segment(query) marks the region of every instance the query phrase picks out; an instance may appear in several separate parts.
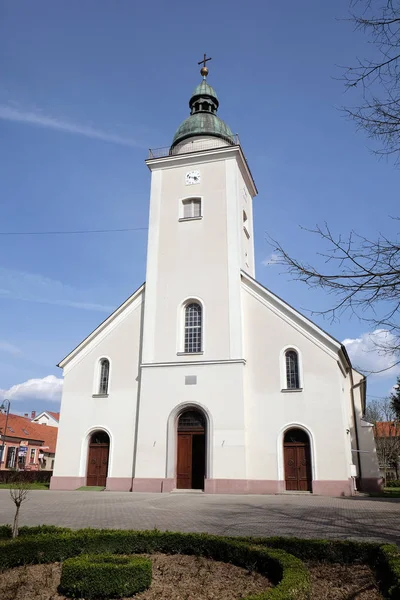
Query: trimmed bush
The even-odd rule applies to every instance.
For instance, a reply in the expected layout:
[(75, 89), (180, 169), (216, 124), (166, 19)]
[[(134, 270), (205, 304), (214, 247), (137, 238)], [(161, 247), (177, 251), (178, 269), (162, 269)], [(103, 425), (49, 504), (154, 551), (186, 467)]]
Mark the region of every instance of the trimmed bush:
[[(52, 525), (40, 525), (38, 526), (23, 526), (19, 528), (18, 535), (19, 537), (23, 537), (32, 536), (40, 534), (47, 534), (51, 533), (54, 534), (67, 533), (71, 531), (70, 529), (64, 527), (60, 527)], [(12, 529), (11, 525), (0, 525), (0, 539), (8, 539), (12, 537)]]
[(11, 538), (12, 536), (12, 530), (11, 525), (0, 525), (0, 540), (5, 539)]
[(168, 554), (180, 554), (197, 555), (233, 564), (250, 570), (254, 570), (268, 577), (277, 586), (254, 596), (250, 596), (245, 600), (308, 600), (310, 592), (310, 578), (307, 569), (299, 559), (281, 550), (267, 548), (260, 545), (254, 545), (226, 537), (221, 537), (205, 534), (191, 534), (150, 531), (127, 531), (93, 530), (90, 529), (58, 534), (43, 534), (21, 537), (13, 540), (0, 542), (0, 568), (4, 569), (26, 564), (48, 563), (61, 561), (84, 554), (100, 554), (107, 553), (121, 555), (161, 552)]
[(381, 580), (382, 586), (387, 598), (395, 600), (400, 599), (400, 551), (396, 546), (390, 545), (381, 545), (378, 558), (378, 567)]
[(396, 488), (400, 487), (400, 480), (390, 480), (386, 482), (385, 487), (392, 488)]
[[(221, 537), (204, 534), (191, 534), (149, 531), (96, 530), (92, 529), (74, 531), (55, 527), (41, 526), (21, 529), (21, 535), (17, 539), (0, 541), (0, 569), (10, 568), (24, 564), (49, 563), (88, 553), (128, 554), (162, 552), (200, 555), (225, 562), (229, 562), (266, 575), (275, 583), (281, 582), (272, 590), (268, 590), (262, 595), (256, 596), (257, 600), (287, 600), (308, 598), (310, 586), (308, 573), (300, 560), (348, 564), (365, 563), (375, 568), (383, 590), (391, 600), (400, 599), (400, 554), (397, 546), (366, 542), (325, 540), (312, 540), (292, 538), (237, 538)], [(8, 525), (2, 528), (6, 533)]]
[(101, 554), (99, 555), (83, 555), (65, 560), (62, 565), (60, 591), (69, 597), (100, 598), (115, 598), (134, 595), (146, 589), (150, 586), (152, 578), (152, 564), (150, 560), (144, 557), (124, 556), (109, 554)]
[(352, 564), (357, 563), (364, 564), (375, 565), (381, 544), (370, 542), (361, 542), (349, 540), (319, 540), (296, 538), (287, 538), (281, 537), (263, 538), (241, 537), (238, 540), (253, 544), (267, 546), (271, 548), (279, 548), (297, 557), (302, 560), (310, 561), (345, 564)]
[(53, 473), (52, 471), (27, 471), (5, 470), (0, 470), (0, 483), (10, 484), (15, 482), (38, 483), (49, 483)]

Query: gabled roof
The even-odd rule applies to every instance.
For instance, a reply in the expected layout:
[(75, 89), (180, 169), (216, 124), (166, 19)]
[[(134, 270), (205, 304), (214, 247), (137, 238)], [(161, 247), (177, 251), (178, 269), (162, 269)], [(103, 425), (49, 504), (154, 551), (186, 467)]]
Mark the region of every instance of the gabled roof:
[(144, 283), (130, 296), (108, 317), (79, 344), (64, 358), (59, 362), (57, 366), (63, 368), (86, 346), (112, 322), (130, 305), (143, 293), (146, 284)]
[(59, 422), (60, 414), (59, 412), (45, 411), (49, 415), (55, 420)]
[(53, 454), (56, 452), (56, 448), (58, 433), (58, 427), (52, 427), (44, 425), (36, 425), (43, 429), (42, 435), (44, 438), (43, 443), (44, 449), (43, 447), (44, 452)]
[(58, 424), (59, 420), (60, 414), (59, 412), (46, 411), (42, 411), (42, 412), (34, 417), (31, 421), (36, 423), (43, 415), (45, 415), (52, 418), (52, 419), (57, 421)]
[[(3, 413), (0, 413), (0, 427), (1, 433), (8, 437), (12, 437), (21, 440), (30, 440), (39, 441), (44, 443), (46, 436), (45, 432), (47, 427), (32, 422), (25, 417), (9, 413), (7, 420), (7, 415)], [(57, 431), (57, 428), (51, 428), (56, 431)], [(6, 420), (7, 422), (7, 430), (6, 427)]]
[(321, 344), (333, 351), (343, 360), (347, 368), (352, 368), (351, 362), (346, 349), (344, 345), (294, 308), (278, 296), (269, 290), (245, 272), (241, 271), (242, 280), (247, 287), (266, 301), (271, 309), (280, 314), (288, 320), (313, 337)]

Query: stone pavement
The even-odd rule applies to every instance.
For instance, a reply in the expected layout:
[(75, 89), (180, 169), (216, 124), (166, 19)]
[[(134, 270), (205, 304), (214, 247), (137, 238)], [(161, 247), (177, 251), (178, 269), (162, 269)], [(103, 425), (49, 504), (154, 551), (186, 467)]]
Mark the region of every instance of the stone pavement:
[[(131, 529), (154, 529), (188, 532), (192, 531), (231, 535), (273, 536), (277, 535), (309, 538), (354, 539), (400, 543), (400, 500), (393, 499), (360, 497), (350, 498), (333, 498), (309, 495), (240, 496), (224, 495), (208, 495), (194, 493), (148, 494), (150, 493), (31, 491), (27, 502), (21, 506), (21, 525), (51, 524), (75, 528), (89, 527)], [(0, 489), (0, 524), (12, 523), (14, 507), (6, 489)]]

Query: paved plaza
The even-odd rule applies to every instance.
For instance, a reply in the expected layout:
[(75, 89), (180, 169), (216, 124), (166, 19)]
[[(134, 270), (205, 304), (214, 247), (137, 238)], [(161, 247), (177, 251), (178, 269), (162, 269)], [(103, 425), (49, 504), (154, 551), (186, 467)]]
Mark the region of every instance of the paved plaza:
[[(352, 498), (332, 498), (309, 495), (235, 496), (229, 495), (206, 495), (199, 493), (147, 494), (149, 493), (31, 491), (28, 499), (21, 509), (21, 525), (50, 524), (75, 528), (92, 527), (96, 528), (153, 529), (188, 532), (192, 531), (231, 535), (278, 536), (373, 540), (400, 543), (400, 499), (358, 497)], [(0, 489), (0, 524), (12, 523), (14, 508), (7, 489)]]

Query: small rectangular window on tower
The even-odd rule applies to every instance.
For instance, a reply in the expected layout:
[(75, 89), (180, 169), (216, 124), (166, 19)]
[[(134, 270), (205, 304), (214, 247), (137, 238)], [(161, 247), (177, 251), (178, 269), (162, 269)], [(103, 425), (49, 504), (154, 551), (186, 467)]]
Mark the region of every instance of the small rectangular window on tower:
[(190, 198), (182, 201), (183, 210), (181, 214), (181, 219), (192, 219), (201, 217), (201, 198)]

